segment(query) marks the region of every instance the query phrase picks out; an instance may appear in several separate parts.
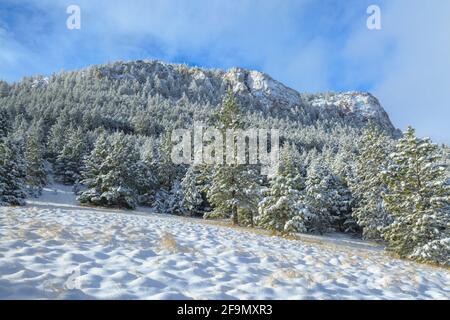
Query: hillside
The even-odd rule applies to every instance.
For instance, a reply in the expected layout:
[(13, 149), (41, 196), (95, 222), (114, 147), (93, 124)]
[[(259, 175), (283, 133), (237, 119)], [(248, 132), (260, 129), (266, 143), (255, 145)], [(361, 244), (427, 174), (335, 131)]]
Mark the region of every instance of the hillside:
[(53, 113), (69, 108), (73, 114), (78, 107), (84, 112), (94, 112), (99, 118), (115, 118), (120, 114), (120, 119), (114, 119), (117, 125), (129, 130), (133, 129), (129, 122), (134, 115), (154, 104), (164, 104), (169, 108), (181, 104), (185, 105), (182, 117), (195, 106), (203, 107), (209, 105), (213, 108), (219, 105), (228, 88), (231, 87), (235, 93), (238, 101), (247, 114), (256, 113), (265, 117), (282, 118), (304, 126), (314, 125), (321, 121), (328, 121), (333, 126), (340, 123), (353, 127), (361, 127), (371, 120), (391, 135), (397, 133), (388, 116), (376, 98), (368, 93), (357, 92), (312, 94), (298, 92), (273, 79), (269, 75), (256, 71), (234, 68), (227, 71), (203, 69), (184, 65), (170, 64), (158, 61), (133, 61), (94, 66), (74, 72), (65, 72), (46, 77), (30, 77), (12, 85), (2, 84), (0, 99), (2, 105), (11, 108), (18, 105), (30, 113), (38, 111)]
[(33, 201), (25, 208), (0, 208), (0, 299), (198, 299), (448, 299), (448, 289), (450, 285), (450, 274), (447, 270), (389, 258), (379, 245), (346, 237), (340, 238), (302, 236), (301, 240), (290, 240), (270, 236), (265, 233), (213, 225), (197, 220), (152, 213), (142, 208), (134, 213), (113, 210), (78, 207), (70, 188), (54, 185), (45, 189), (42, 198)]
[[(386, 241), (389, 250), (405, 258), (448, 265), (448, 237), (450, 192), (448, 154), (444, 148), (416, 135), (411, 126), (401, 136), (375, 97), (367, 93), (330, 93), (314, 94), (298, 93), (263, 73), (235, 68), (227, 71), (203, 69), (154, 61), (135, 61), (93, 66), (78, 71), (58, 73), (47, 78), (31, 77), (14, 84), (0, 83), (0, 205), (24, 205), (40, 194), (52, 179), (72, 188), (80, 205), (134, 210), (142, 205), (160, 213), (208, 219), (229, 219), (237, 226), (262, 228), (282, 233), (324, 234), (337, 232), (363, 239)], [(195, 123), (215, 129), (214, 145), (200, 129), (200, 144), (194, 136), (195, 154), (201, 159), (192, 166), (192, 156), (181, 162), (173, 160), (176, 143), (172, 134), (175, 129), (191, 129)], [(233, 150), (236, 141), (246, 142), (245, 134), (236, 130), (237, 139), (224, 137), (229, 129), (278, 129), (280, 136), (277, 142), (275, 136), (254, 139), (262, 150), (241, 147), (244, 162), (232, 163), (238, 151), (224, 157), (224, 149)], [(267, 175), (261, 157), (268, 152), (278, 151), (277, 165), (271, 163), (272, 174)], [(188, 139), (197, 133), (185, 130)], [(193, 144), (186, 140), (186, 151)], [(213, 153), (217, 159), (207, 162)]]

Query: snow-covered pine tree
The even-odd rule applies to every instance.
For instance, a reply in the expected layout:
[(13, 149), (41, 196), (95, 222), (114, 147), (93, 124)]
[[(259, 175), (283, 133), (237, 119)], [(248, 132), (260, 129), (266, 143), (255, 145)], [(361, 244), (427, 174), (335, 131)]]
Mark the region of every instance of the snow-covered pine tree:
[(101, 183), (102, 174), (106, 171), (103, 168), (103, 163), (105, 162), (106, 158), (110, 151), (110, 145), (106, 135), (104, 131), (101, 131), (94, 144), (93, 150), (91, 152), (89, 156), (85, 159), (82, 172), (83, 182), (86, 186), (90, 187), (94, 187), (100, 185)]
[(0, 138), (6, 137), (8, 135), (11, 130), (11, 119), (6, 109), (2, 108), (0, 108)]
[(179, 176), (181, 171), (179, 167), (172, 162), (171, 155), (172, 148), (171, 135), (171, 130), (166, 130), (160, 139), (160, 143), (158, 151), (158, 158), (156, 164), (156, 172), (159, 183), (160, 186), (168, 190), (172, 187), (173, 183)]
[(187, 209), (184, 205), (184, 196), (183, 189), (180, 182), (177, 180), (175, 180), (172, 185), (172, 186), (164, 199), (160, 202), (163, 206), (158, 207), (159, 212), (169, 213), (170, 214), (183, 215), (187, 215)]
[(203, 199), (200, 191), (198, 185), (197, 187), (198, 181), (198, 175), (194, 166), (191, 166), (187, 171), (181, 183), (181, 185), (184, 197), (183, 200), (183, 206), (187, 211), (188, 214), (193, 216), (201, 212), (202, 210)]
[(364, 130), (359, 142), (359, 153), (356, 159), (354, 167), (354, 174), (351, 180), (350, 185), (355, 202), (353, 210), (353, 214), (358, 224), (362, 229), (364, 238), (376, 240), (382, 239), (381, 234), (382, 229), (391, 223), (391, 219), (383, 204), (382, 194), (387, 189), (383, 179), (383, 171), (387, 168), (389, 161), (388, 156), (392, 150), (391, 145), (391, 141), (378, 129), (370, 122), (366, 129)]
[(46, 150), (47, 152), (46, 157), (49, 161), (54, 162), (56, 158), (61, 151), (65, 147), (67, 137), (66, 132), (69, 127), (70, 129), (70, 121), (66, 118), (65, 113), (59, 117), (54, 125), (50, 129), (47, 141), (47, 146)]
[(136, 164), (135, 168), (136, 172), (135, 187), (138, 195), (138, 202), (140, 205), (151, 206), (154, 204), (154, 199), (155, 193), (158, 187), (158, 178), (154, 172), (156, 167), (153, 162), (153, 145), (150, 141), (146, 141), (141, 148), (140, 157), (140, 161)]
[(242, 120), (243, 114), (233, 92), (232, 87), (229, 87), (226, 95), (223, 100), (220, 108), (217, 112), (215, 116), (216, 119), (223, 130), (230, 129), (241, 129), (243, 126)]
[(326, 166), (316, 164), (308, 169), (308, 175), (306, 180), (305, 201), (309, 214), (308, 218), (307, 227), (309, 231), (323, 233), (331, 231), (335, 231), (345, 226), (348, 228), (347, 214), (349, 210), (351, 199), (348, 190), (337, 175), (334, 175)]
[(450, 184), (450, 147), (446, 145), (443, 145), (441, 149), (442, 153), (442, 156), (444, 160), (444, 165), (446, 168), (446, 178), (449, 184)]
[(132, 142), (124, 133), (115, 133), (111, 139), (111, 151), (107, 156), (102, 166), (106, 169), (102, 178), (102, 193), (101, 197), (104, 203), (109, 206), (117, 206), (133, 209), (137, 206), (136, 177), (137, 171), (135, 166), (139, 163), (140, 157), (133, 140)]
[(0, 98), (7, 97), (9, 93), (9, 86), (7, 82), (3, 81), (0, 80)]
[(302, 180), (298, 163), (295, 163), (295, 158), (292, 153), (293, 149), (289, 147), (284, 147), (281, 152), (279, 172), (270, 179), (270, 187), (262, 191), (264, 199), (259, 204), (258, 208), (259, 214), (256, 219), (257, 224), (263, 228), (284, 233), (295, 232), (306, 232), (305, 220), (307, 219), (309, 214), (302, 202), (303, 181)]
[(437, 145), (433, 144), (428, 138), (421, 139), (416, 137), (414, 129), (409, 127), (397, 144), (394, 152), (390, 155), (391, 163), (383, 175), (388, 188), (383, 197), (387, 208), (393, 219), (393, 223), (386, 227), (383, 233), (383, 237), (388, 243), (388, 249), (404, 257), (408, 257), (420, 260), (427, 260), (438, 263), (449, 264), (449, 250), (448, 243), (450, 236), (450, 186), (445, 176), (445, 168), (442, 164), (443, 160)]
[(351, 147), (346, 144), (349, 144), (345, 141), (345, 147), (340, 145), (341, 150), (336, 146), (331, 146), (325, 147), (321, 154), (316, 156), (313, 162), (312, 167), (316, 164), (322, 165), (326, 170), (326, 174), (330, 177), (327, 181), (329, 190), (331, 190), (335, 201), (340, 204), (338, 207), (330, 206), (330, 212), (332, 216), (333, 225), (332, 229), (343, 232), (354, 233), (360, 231), (360, 227), (356, 223), (355, 219), (352, 215), (353, 199), (348, 182), (352, 176), (353, 152), (350, 151)]
[(219, 165), (214, 167), (210, 189), (207, 192), (208, 201), (213, 205), (213, 211), (205, 214), (204, 218), (231, 218), (234, 225), (240, 225), (238, 213), (239, 208), (248, 211), (249, 209), (251, 214), (256, 210), (259, 199), (259, 181), (258, 176), (254, 169), (245, 165)]
[(288, 177), (293, 181), (295, 189), (302, 191), (305, 189), (305, 183), (306, 167), (304, 163), (302, 162), (303, 160), (302, 156), (294, 145), (290, 144), (286, 144), (286, 145), (282, 147), (280, 157), (279, 175), (282, 175)]
[(25, 190), (26, 164), (24, 154), (24, 141), (19, 137), (15, 137), (11, 134), (6, 137), (0, 138), (0, 205), (24, 205), (26, 196)]
[(65, 184), (70, 185), (75, 183), (81, 179), (81, 172), (84, 158), (86, 154), (87, 150), (86, 144), (84, 140), (84, 133), (81, 128), (75, 129), (70, 127), (66, 132), (66, 142), (61, 150), (59, 151), (54, 164), (54, 171), (56, 180)]
[(98, 138), (90, 155), (85, 161), (82, 173), (83, 178), (82, 182), (88, 189), (79, 195), (78, 200), (83, 203), (90, 203), (96, 205), (125, 207), (131, 209), (136, 206), (136, 182), (135, 175), (139, 172), (136, 167), (139, 162), (139, 155), (133, 143), (128, 141), (126, 136), (121, 133), (114, 134), (111, 139), (107, 139), (104, 133), (101, 133)]
[(30, 125), (26, 118), (25, 118), (23, 114), (19, 114), (14, 118), (14, 122), (12, 126), (12, 132), (16, 133), (14, 134), (22, 137), (26, 136), (28, 131), (31, 130)]
[(155, 209), (157, 213), (168, 213), (168, 207), (167, 203), (169, 196), (169, 191), (166, 190), (166, 188), (158, 188), (155, 193), (153, 200), (153, 205), (154, 211)]
[[(233, 224), (239, 225), (239, 211), (240, 209), (247, 214), (252, 216), (245, 219), (253, 223), (253, 212), (257, 212), (257, 205), (259, 201), (259, 178), (255, 167), (251, 165), (235, 164), (227, 164), (218, 164), (214, 165), (211, 178), (211, 185), (207, 192), (207, 196), (208, 200), (214, 207), (213, 211), (205, 214), (204, 218), (220, 217), (232, 219)], [(231, 89), (229, 89), (227, 94), (217, 115), (218, 121), (221, 127), (220, 129), (224, 132), (228, 129), (238, 129), (242, 128), (241, 120), (242, 116), (237, 102)]]
[(47, 183), (47, 172), (45, 164), (44, 155), (44, 147), (40, 139), (40, 133), (39, 127), (32, 126), (28, 133), (26, 139), (25, 148), (26, 170), (26, 183), (29, 190), (29, 194), (37, 196), (41, 193), (42, 189)]
[(336, 218), (335, 229), (338, 231), (348, 233), (357, 233), (361, 231), (361, 229), (358, 225), (352, 213), (353, 207), (353, 198), (346, 178), (342, 176), (338, 175), (334, 175), (334, 187), (337, 193), (337, 201), (338, 205), (333, 208), (333, 213)]

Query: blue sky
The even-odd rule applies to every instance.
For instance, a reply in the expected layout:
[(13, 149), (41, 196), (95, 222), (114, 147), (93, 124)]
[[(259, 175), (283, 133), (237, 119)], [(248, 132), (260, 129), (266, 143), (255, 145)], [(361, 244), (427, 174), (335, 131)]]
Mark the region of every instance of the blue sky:
[[(417, 128), (418, 134), (432, 137), (435, 141), (450, 143), (450, 1), (444, 0), (242, 0), (148, 0), (107, 1), (99, 0), (0, 0), (0, 79), (14, 82), (27, 75), (46, 74), (119, 60), (152, 59), (225, 69), (237, 66), (263, 71), (294, 89), (307, 92), (361, 90), (368, 91), (377, 96), (397, 127), (403, 129), (410, 124)], [(382, 30), (366, 29), (367, 7), (373, 3), (381, 8)], [(81, 7), (81, 30), (66, 29), (67, 8), (71, 3)]]

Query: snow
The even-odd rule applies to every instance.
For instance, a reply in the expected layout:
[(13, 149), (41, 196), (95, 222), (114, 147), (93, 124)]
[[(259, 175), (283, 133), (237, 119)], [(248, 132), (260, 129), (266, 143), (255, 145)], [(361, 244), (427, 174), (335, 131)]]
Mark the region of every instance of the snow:
[(33, 79), (32, 87), (35, 88), (45, 86), (49, 84), (49, 78), (47, 77), (41, 77), (34, 80)]
[(239, 68), (232, 68), (225, 73), (223, 77), (230, 82), (235, 92), (245, 93), (248, 92), (262, 105), (268, 107), (276, 103), (291, 106), (298, 106), (302, 103), (300, 94), (294, 90), (273, 79), (268, 75), (258, 71)]
[(326, 237), (302, 235), (299, 240), (289, 240), (242, 228), (233, 228), (202, 220), (155, 214), (141, 208), (137, 212), (77, 206), (70, 187), (55, 185), (45, 189), (42, 198), (30, 200), (26, 207), (0, 207), (0, 299), (45, 299), (49, 298), (70, 299), (302, 299), (450, 299), (450, 274), (448, 270), (391, 258), (383, 254), (381, 246), (343, 236), (330, 235)]

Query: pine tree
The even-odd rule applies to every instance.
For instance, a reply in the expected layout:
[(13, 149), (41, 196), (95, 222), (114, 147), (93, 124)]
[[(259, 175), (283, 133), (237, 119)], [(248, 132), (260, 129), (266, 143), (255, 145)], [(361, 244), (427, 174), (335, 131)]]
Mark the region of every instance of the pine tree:
[(270, 188), (263, 191), (264, 198), (259, 204), (259, 214), (256, 220), (258, 225), (264, 228), (271, 230), (285, 233), (292, 232), (306, 232), (305, 219), (308, 215), (306, 209), (301, 203), (301, 192), (294, 187), (295, 184), (291, 178), (281, 175), (276, 175), (271, 179)]
[(58, 155), (65, 146), (67, 137), (66, 132), (69, 127), (70, 129), (70, 122), (66, 118), (66, 117), (62, 115), (58, 119), (56, 123), (51, 127), (48, 137), (47, 148), (47, 152), (46, 156), (51, 162), (55, 161)]
[(3, 138), (7, 136), (11, 130), (11, 119), (6, 109), (0, 108), (0, 138)]
[(224, 99), (220, 108), (215, 116), (219, 124), (223, 130), (230, 129), (242, 129), (243, 125), (242, 121), (243, 115), (237, 102), (231, 87), (229, 87), (226, 95)]
[(8, 137), (0, 138), (0, 205), (24, 205), (26, 196), (25, 189), (26, 167), (26, 163), (24, 157), (24, 144), (22, 139), (9, 135)]
[(213, 212), (205, 213), (205, 218), (231, 218), (234, 225), (239, 225), (238, 209), (249, 210), (252, 212), (256, 211), (258, 200), (259, 183), (257, 173), (250, 167), (243, 165), (238, 166), (230, 165), (222, 165), (216, 166), (213, 174), (210, 188), (207, 193), (208, 200), (214, 207)]
[(373, 124), (370, 124), (364, 131), (359, 143), (359, 155), (357, 156), (354, 171), (354, 176), (350, 183), (353, 196), (355, 199), (355, 205), (353, 209), (353, 214), (359, 226), (362, 227), (364, 238), (377, 240), (381, 239), (381, 231), (392, 222), (383, 204), (382, 195), (386, 189), (386, 185), (383, 180), (383, 172), (388, 165), (388, 158), (390, 151), (390, 143), (387, 137), (380, 132)]
[(136, 173), (135, 184), (136, 191), (138, 195), (138, 202), (140, 205), (149, 206), (153, 205), (154, 201), (155, 192), (157, 188), (158, 184), (157, 178), (154, 173), (153, 165), (142, 158), (135, 166)]
[(78, 129), (70, 128), (66, 132), (66, 142), (63, 148), (59, 151), (54, 164), (54, 172), (57, 180), (65, 184), (69, 185), (79, 181), (81, 177), (81, 173), (84, 157), (86, 153), (86, 144), (84, 140), (84, 133), (79, 127)]
[(104, 205), (104, 202), (101, 196), (104, 190), (103, 185), (103, 178), (107, 171), (106, 163), (106, 158), (110, 151), (109, 143), (104, 132), (100, 132), (100, 133), (89, 156), (85, 159), (82, 172), (81, 171), (82, 179), (81, 183), (88, 189), (78, 194), (77, 200), (83, 203), (98, 205)]
[(181, 184), (178, 180), (175, 180), (172, 185), (168, 192), (159, 193), (158, 195), (160, 198), (158, 199), (156, 208), (158, 212), (173, 214), (180, 215), (186, 215), (188, 210), (184, 205), (184, 195), (183, 190)]
[[(216, 217), (220, 217), (227, 218), (231, 217), (233, 224), (239, 225), (239, 209), (251, 215), (256, 210), (259, 199), (259, 180), (254, 166), (238, 164), (225, 164), (227, 165), (216, 164), (212, 170), (211, 185), (207, 192), (208, 201), (214, 206), (213, 212), (205, 214), (205, 218)], [(222, 106), (217, 115), (220, 126), (223, 133), (228, 129), (237, 129), (242, 128), (241, 117), (241, 112), (233, 94), (230, 88), (222, 104)], [(253, 223), (253, 217), (245, 219)]]
[(174, 181), (179, 177), (180, 173), (180, 167), (174, 164), (171, 158), (172, 145), (171, 138), (171, 133), (168, 129), (162, 136), (160, 142), (158, 157), (155, 167), (156, 167), (156, 172), (159, 183), (160, 186), (167, 189), (170, 189)]
[(305, 164), (302, 162), (303, 160), (300, 154), (294, 145), (287, 144), (281, 149), (279, 171), (279, 175), (288, 177), (292, 179), (293, 185), (297, 190), (302, 191), (305, 189), (305, 183), (304, 179), (305, 171)]
[(333, 213), (335, 216), (336, 223), (335, 224), (335, 229), (338, 231), (348, 233), (359, 233), (361, 229), (357, 223), (353, 215), (353, 199), (347, 180), (343, 177), (335, 174), (334, 179), (334, 187), (336, 191), (337, 195), (337, 206), (333, 208)]
[(104, 134), (100, 135), (90, 155), (85, 162), (85, 167), (82, 173), (83, 178), (82, 183), (90, 188), (79, 195), (78, 200), (83, 203), (91, 203), (97, 205), (123, 207), (133, 209), (137, 206), (137, 195), (136, 176), (137, 172), (136, 167), (139, 162), (140, 157), (134, 144), (122, 133), (117, 133), (112, 136), (110, 145)]
[(190, 167), (186, 173), (181, 183), (181, 185), (184, 197), (183, 202), (183, 206), (187, 211), (191, 215), (196, 215), (202, 211), (203, 199), (201, 193), (197, 184), (198, 176), (194, 167)]
[[(23, 137), (27, 135), (27, 132), (33, 130), (30, 127), (29, 123), (23, 114), (18, 114), (15, 118), (12, 127), (12, 133), (13, 131), (16, 135), (21, 136)], [(39, 137), (41, 138), (40, 134)]]
[(347, 221), (351, 202), (351, 198), (348, 190), (339, 178), (326, 167), (317, 164), (309, 168), (306, 182), (305, 197), (305, 203), (310, 214), (307, 225), (309, 231), (323, 233), (331, 231), (335, 231), (344, 228), (348, 228), (349, 221)]
[(280, 160), (280, 166), (278, 172), (270, 180), (270, 187), (262, 191), (263, 198), (258, 207), (259, 214), (256, 220), (258, 225), (267, 229), (284, 233), (295, 232), (307, 232), (305, 222), (309, 214), (302, 203), (303, 199), (303, 193), (304, 184), (302, 180), (300, 168), (294, 153), (295, 149), (289, 146), (287, 146), (282, 149)]
[(104, 164), (108, 155), (110, 151), (110, 146), (105, 133), (101, 132), (98, 137), (94, 145), (94, 147), (89, 156), (85, 159), (82, 174), (83, 181), (81, 182), (89, 188), (95, 188), (101, 189), (103, 175), (104, 175), (106, 171), (106, 167)]
[(7, 97), (9, 93), (9, 86), (7, 82), (3, 81), (0, 80), (0, 98)]
[(26, 183), (30, 190), (30, 194), (35, 195), (39, 195), (42, 189), (47, 183), (47, 172), (45, 167), (44, 152), (43, 146), (41, 142), (38, 128), (32, 127), (26, 138), (25, 152), (26, 166)]
[(393, 219), (393, 223), (386, 227), (383, 233), (383, 237), (388, 243), (388, 248), (403, 257), (408, 257), (423, 260), (429, 259), (426, 250), (436, 250), (430, 254), (433, 262), (449, 264), (448, 246), (445, 246), (450, 236), (450, 186), (445, 176), (445, 168), (442, 164), (443, 160), (437, 145), (433, 144), (428, 138), (422, 139), (415, 137), (415, 130), (409, 127), (397, 144), (395, 150), (390, 156), (391, 163), (384, 174), (387, 189), (383, 197), (387, 208)]

